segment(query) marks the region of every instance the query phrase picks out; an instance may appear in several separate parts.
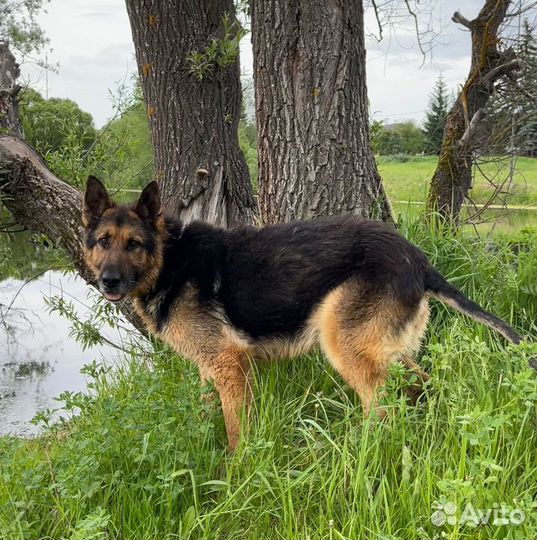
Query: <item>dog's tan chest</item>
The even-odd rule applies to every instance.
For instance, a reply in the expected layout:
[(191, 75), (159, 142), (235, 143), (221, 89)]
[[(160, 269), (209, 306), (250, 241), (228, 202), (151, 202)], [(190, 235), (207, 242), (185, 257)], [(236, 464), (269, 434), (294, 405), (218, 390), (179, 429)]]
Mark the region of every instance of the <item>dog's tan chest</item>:
[(157, 328), (157, 312), (161, 299), (157, 298), (145, 305), (139, 300), (135, 300), (135, 308), (148, 330), (174, 349), (178, 354), (198, 363), (205, 364), (217, 355), (225, 346), (227, 325), (224, 317), (215, 309), (209, 306), (201, 305), (198, 299), (198, 290), (189, 285), (173, 303), (166, 321), (161, 328)]

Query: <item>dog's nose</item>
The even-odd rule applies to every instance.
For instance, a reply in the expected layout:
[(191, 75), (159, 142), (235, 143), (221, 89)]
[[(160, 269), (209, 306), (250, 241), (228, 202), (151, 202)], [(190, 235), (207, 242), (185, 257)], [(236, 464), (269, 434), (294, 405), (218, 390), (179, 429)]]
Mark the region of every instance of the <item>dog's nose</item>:
[(119, 272), (112, 270), (105, 270), (101, 277), (102, 282), (106, 289), (111, 290), (117, 288), (120, 283), (121, 279)]

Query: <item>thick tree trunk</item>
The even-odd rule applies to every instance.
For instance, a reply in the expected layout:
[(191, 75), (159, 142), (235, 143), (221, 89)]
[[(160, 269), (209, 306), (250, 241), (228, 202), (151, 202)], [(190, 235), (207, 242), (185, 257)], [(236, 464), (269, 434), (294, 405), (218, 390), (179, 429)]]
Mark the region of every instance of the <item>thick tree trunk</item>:
[(391, 212), (374, 159), (370, 143), (366, 81), (363, 8), (361, 0), (342, 2), (338, 0), (252, 0), (252, 26), (259, 163), (260, 205), (263, 222), (274, 222), (322, 215), (350, 213), (390, 220)]
[(473, 153), (478, 143), (476, 135), (486, 105), (494, 89), (494, 83), (500, 78), (521, 66), (511, 49), (500, 52), (497, 47), (499, 41), (498, 30), (511, 4), (511, 0), (486, 0), (485, 4), (476, 19), (469, 21), (457, 12), (453, 16), (453, 21), (462, 25), (470, 30), (472, 43), (472, 60), (469, 75), (459, 95), (447, 117), (441, 151), (436, 170), (432, 178), (428, 201), (429, 212), (437, 212), (441, 219), (454, 223), (458, 222), (462, 205), (471, 187)]
[[(132, 31), (141, 83), (146, 101), (155, 159), (155, 175), (160, 184), (167, 209), (181, 214), (182, 218), (189, 221), (198, 217), (225, 226), (254, 221), (256, 209), (246, 163), (239, 146), (237, 132), (240, 113), (241, 96), (238, 55), (224, 58), (223, 47), (229, 44), (229, 36), (224, 36), (224, 17), (232, 27), (235, 20), (234, 0), (126, 0)], [(209, 174), (194, 174), (199, 169), (205, 169)], [(199, 53), (197, 63), (192, 53)], [(193, 73), (197, 66), (199, 78)], [(201, 69), (204, 61), (207, 69)]]
[(18, 104), (16, 98), (20, 90), (17, 80), (20, 73), (19, 66), (9, 48), (7, 42), (0, 41), (0, 135), (5, 135), (9, 134), (22, 137), (22, 130), (19, 119), (18, 108)]

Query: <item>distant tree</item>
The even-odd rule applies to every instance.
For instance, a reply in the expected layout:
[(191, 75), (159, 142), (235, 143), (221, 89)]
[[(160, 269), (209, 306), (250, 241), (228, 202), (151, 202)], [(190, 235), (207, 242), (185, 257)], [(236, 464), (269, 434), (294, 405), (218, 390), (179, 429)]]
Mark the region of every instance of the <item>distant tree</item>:
[(380, 143), (381, 139), (384, 129), (383, 121), (373, 120), (371, 123), (370, 128), (371, 146), (374, 154), (376, 155), (381, 154), (380, 149)]
[(417, 127), (413, 122), (405, 122), (389, 126), (385, 126), (380, 122), (376, 122), (371, 126), (372, 138), (372, 146), (375, 153), (381, 155), (388, 155), (403, 154), (414, 155), (423, 152), (425, 148), (425, 137), (423, 131)]
[(426, 138), (424, 132), (411, 121), (402, 123), (396, 126), (396, 131), (402, 140), (402, 147), (403, 153), (411, 155), (421, 153), (425, 151)]
[(239, 121), (238, 133), (239, 143), (246, 160), (254, 189), (256, 192), (258, 187), (257, 178), (258, 174), (257, 169), (258, 165), (257, 160), (257, 132), (255, 124), (247, 118), (247, 114)]
[(511, 108), (515, 115), (515, 142), (518, 152), (523, 155), (537, 157), (537, 40), (535, 28), (526, 18), (523, 22), (523, 30), (517, 49), (517, 55), (522, 62), (521, 72), (518, 78), (512, 80), (508, 79)]
[(425, 143), (425, 152), (432, 154), (438, 154), (441, 148), (444, 129), (448, 112), (449, 103), (448, 90), (445, 80), (441, 74), (437, 80), (431, 95), (424, 125)]
[(102, 170), (97, 170), (98, 176), (106, 179), (111, 177), (111, 184), (124, 187), (135, 188), (142, 188), (154, 177), (154, 157), (145, 105), (141, 94), (137, 94), (133, 103), (120, 117), (112, 121), (108, 126), (103, 129), (102, 137), (107, 139), (114, 147), (120, 150), (108, 158), (104, 157)]
[(73, 101), (69, 99), (57, 98), (45, 99), (35, 90), (28, 88), (21, 92), (19, 99), (20, 116), (25, 138), (27, 142), (43, 153), (58, 150), (67, 143), (68, 138), (75, 138), (71, 143), (75, 143), (84, 149), (88, 149), (96, 139), (96, 132), (91, 114), (84, 111)]
[(89, 174), (95, 174), (105, 182), (107, 186), (113, 189), (120, 188), (142, 188), (153, 178), (153, 155), (145, 107), (140, 92), (137, 88), (133, 94), (122, 92), (116, 96), (116, 115), (102, 128), (97, 133), (89, 148), (86, 139), (80, 137), (80, 127), (77, 121), (66, 121), (59, 126), (60, 134), (64, 140), (62, 145), (58, 150), (51, 149), (47, 150), (45, 156), (50, 169), (60, 178), (66, 178), (70, 185), (83, 188)]
[(17, 81), (20, 74), (20, 69), (15, 57), (14, 52), (19, 56), (39, 51), (47, 42), (44, 32), (36, 21), (37, 14), (42, 10), (43, 6), (49, 0), (0, 0), (0, 134), (12, 134), (19, 137), (23, 135), (19, 119), (19, 110), (17, 98), (21, 88)]

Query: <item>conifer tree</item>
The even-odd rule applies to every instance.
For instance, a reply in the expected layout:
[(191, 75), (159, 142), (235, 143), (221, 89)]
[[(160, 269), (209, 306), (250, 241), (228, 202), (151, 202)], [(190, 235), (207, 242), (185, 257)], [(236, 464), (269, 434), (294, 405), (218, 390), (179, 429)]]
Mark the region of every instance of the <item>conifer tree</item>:
[(530, 156), (537, 157), (537, 37), (534, 28), (526, 18), (523, 23), (523, 33), (521, 37), (521, 45), (518, 53), (523, 62), (523, 71), (522, 75), (524, 91), (519, 93), (519, 108), (520, 116), (525, 120), (520, 123), (519, 137), (521, 153)]
[(426, 113), (426, 119), (424, 125), (424, 131), (426, 140), (425, 145), (425, 152), (432, 154), (439, 154), (442, 143), (444, 128), (448, 112), (449, 100), (447, 86), (444, 78), (441, 74), (437, 80), (430, 98), (429, 107)]

